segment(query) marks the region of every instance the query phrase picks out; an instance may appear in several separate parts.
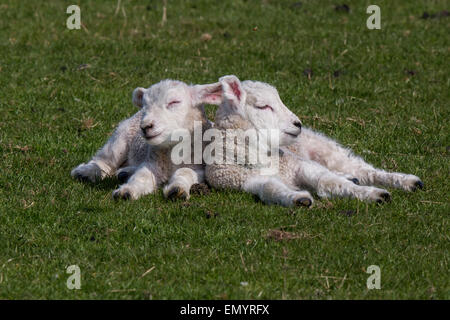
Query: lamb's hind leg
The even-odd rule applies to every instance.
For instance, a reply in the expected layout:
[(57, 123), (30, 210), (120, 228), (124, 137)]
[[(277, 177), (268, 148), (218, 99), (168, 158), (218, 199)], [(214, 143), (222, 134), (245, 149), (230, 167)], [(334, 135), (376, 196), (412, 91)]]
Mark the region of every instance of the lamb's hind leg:
[(254, 176), (246, 181), (243, 187), (244, 190), (259, 197), (264, 203), (271, 204), (276, 204), (288, 207), (295, 206), (304, 206), (308, 207), (312, 205), (313, 199), (308, 191), (297, 191), (290, 188), (278, 178), (270, 176)]
[(94, 156), (88, 163), (82, 163), (72, 170), (71, 175), (75, 178), (84, 181), (94, 182), (115, 174), (116, 170), (126, 161), (130, 142), (134, 134), (138, 127), (138, 114), (120, 123), (116, 130), (106, 143)]
[(343, 152), (339, 155), (333, 155), (333, 163), (330, 169), (347, 175), (354, 178), (362, 185), (378, 185), (397, 188), (409, 191), (414, 191), (418, 188), (423, 188), (423, 183), (420, 178), (414, 175), (395, 172), (388, 172), (384, 170), (376, 168), (366, 162), (361, 158), (350, 153), (346, 149), (347, 153)]
[(414, 191), (418, 188), (423, 188), (423, 184), (419, 177), (414, 175), (394, 172), (389, 172), (375, 168), (366, 162), (361, 158), (353, 154), (351, 150), (345, 148), (329, 138), (308, 130), (305, 135), (301, 145), (302, 151), (312, 160), (318, 162), (332, 171), (340, 174), (358, 184), (365, 185), (379, 185), (398, 188), (408, 191)]
[(351, 197), (367, 201), (375, 201), (379, 203), (390, 200), (390, 195), (388, 191), (374, 187), (368, 186), (361, 186), (354, 183), (346, 178), (331, 171), (316, 162), (305, 160), (300, 160), (296, 172), (296, 182), (298, 185), (305, 186), (314, 190), (315, 190), (320, 197)]

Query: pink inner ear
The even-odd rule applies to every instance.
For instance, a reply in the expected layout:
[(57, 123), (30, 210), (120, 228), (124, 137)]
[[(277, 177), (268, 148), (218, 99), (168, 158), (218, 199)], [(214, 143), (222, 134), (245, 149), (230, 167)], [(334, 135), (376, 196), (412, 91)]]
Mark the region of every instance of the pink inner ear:
[(207, 100), (215, 102), (216, 100), (220, 99), (222, 95), (222, 91), (220, 87), (216, 88), (215, 88), (209, 92), (204, 96)]
[(231, 81), (230, 86), (233, 92), (240, 102), (241, 92), (239, 88), (239, 86), (237, 82), (232, 82)]
[(214, 94), (210, 94), (205, 97), (211, 101), (216, 101), (219, 97), (219, 96)]

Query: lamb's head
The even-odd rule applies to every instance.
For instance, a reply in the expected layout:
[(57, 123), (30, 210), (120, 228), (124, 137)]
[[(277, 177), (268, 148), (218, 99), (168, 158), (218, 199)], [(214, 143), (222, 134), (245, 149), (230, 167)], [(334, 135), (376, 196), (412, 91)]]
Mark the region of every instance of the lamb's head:
[(144, 110), (141, 121), (142, 135), (149, 144), (168, 147), (178, 142), (171, 141), (171, 136), (176, 130), (183, 129), (187, 129), (192, 133), (195, 121), (207, 122), (203, 104), (205, 103), (218, 105), (221, 100), (221, 83), (201, 85), (189, 85), (181, 81), (169, 80), (164, 80), (146, 89), (139, 87), (134, 90), (133, 95), (133, 103)]
[(223, 96), (223, 101), (218, 110), (216, 116), (216, 121), (221, 119), (230, 115), (238, 115), (251, 124), (257, 131), (268, 130), (276, 130), (279, 138), (279, 145), (288, 145), (294, 143), (301, 131), (301, 122), (298, 117), (289, 110), (282, 102), (276, 89), (272, 86), (263, 82), (253, 81), (245, 81), (241, 82), (236, 76), (230, 75), (218, 79), (222, 86)]

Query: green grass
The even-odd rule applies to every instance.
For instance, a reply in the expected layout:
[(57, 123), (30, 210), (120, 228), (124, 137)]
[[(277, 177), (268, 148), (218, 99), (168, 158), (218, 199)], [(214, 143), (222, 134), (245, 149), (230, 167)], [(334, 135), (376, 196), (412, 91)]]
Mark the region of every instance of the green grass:
[[(0, 299), (190, 299), (450, 299), (449, 254), (449, 167), (450, 145), (449, 17), (421, 19), (423, 12), (434, 13), (449, 9), (447, 1), (375, 1), (381, 8), (382, 30), (366, 29), (366, 7), (373, 2), (349, 0), (350, 13), (336, 12), (334, 6), (341, 1), (303, 1), (300, 8), (290, 7), (296, 1), (168, 1), (167, 22), (161, 27), (162, 1), (121, 1), (123, 9), (116, 12), (117, 1), (80, 1), (82, 30), (66, 30), (66, 8), (71, 1), (36, 1), (22, 2), (10, 0), (0, 4), (0, 171)], [(167, 203), (160, 192), (133, 202), (112, 202), (111, 193), (119, 183), (114, 178), (91, 186), (71, 180), (70, 169), (87, 160), (103, 144), (118, 122), (137, 111), (131, 104), (131, 91), (138, 86), (148, 86), (168, 77), (192, 83), (211, 83), (227, 73), (276, 85), (285, 104), (301, 118), (304, 124), (339, 140), (378, 167), (420, 175), (427, 189), (414, 193), (392, 190), (393, 202), (381, 206), (343, 199), (316, 202), (316, 207), (310, 210), (265, 206), (244, 193), (212, 191), (208, 196), (194, 196), (189, 203)], [(75, 264), (81, 268), (82, 290), (67, 290), (65, 267)], [(381, 290), (366, 289), (367, 267), (374, 264), (381, 267)], [(281, 228), (298, 236), (293, 240), (276, 241), (266, 236), (270, 230)], [(209, 42), (201, 39), (205, 32), (213, 36)], [(304, 69), (312, 69), (312, 77), (304, 76)], [(208, 212), (219, 215), (207, 218)]]

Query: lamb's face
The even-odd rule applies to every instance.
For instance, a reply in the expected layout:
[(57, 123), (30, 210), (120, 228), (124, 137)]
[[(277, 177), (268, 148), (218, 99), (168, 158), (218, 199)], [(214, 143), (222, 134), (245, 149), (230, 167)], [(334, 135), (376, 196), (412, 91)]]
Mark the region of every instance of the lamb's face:
[(301, 131), (301, 123), (298, 117), (289, 110), (283, 103), (280, 98), (276, 89), (266, 83), (254, 81), (245, 81), (241, 83), (237, 77), (233, 76), (225, 76), (220, 79), (223, 91), (224, 101), (220, 108), (226, 108), (225, 113), (236, 113), (252, 124), (254, 128), (259, 131), (264, 130), (274, 130), (278, 131), (279, 141), (279, 145), (288, 145), (294, 143)]
[(203, 108), (203, 103), (218, 104), (220, 101), (220, 90), (221, 86), (219, 83), (213, 84), (191, 86), (180, 81), (168, 80), (164, 80), (146, 89), (144, 88), (136, 88), (133, 93), (133, 103), (143, 109), (143, 114), (141, 122), (142, 135), (149, 144), (167, 147), (175, 144), (178, 141), (171, 141), (171, 136), (176, 130), (185, 129), (193, 131), (195, 121), (204, 121), (206, 119)]

